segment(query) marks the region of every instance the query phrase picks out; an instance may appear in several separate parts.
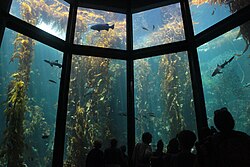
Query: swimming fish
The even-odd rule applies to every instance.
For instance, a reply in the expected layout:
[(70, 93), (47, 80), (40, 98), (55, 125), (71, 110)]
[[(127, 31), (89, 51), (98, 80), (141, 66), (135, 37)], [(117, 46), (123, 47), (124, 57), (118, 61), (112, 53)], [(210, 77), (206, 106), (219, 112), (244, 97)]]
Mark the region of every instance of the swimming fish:
[(62, 66), (62, 64), (58, 63), (58, 60), (53, 61), (45, 60), (43, 61), (49, 64), (50, 64), (51, 67), (56, 66), (58, 66), (60, 69)]
[(214, 15), (215, 11), (214, 9), (211, 14), (212, 15)]
[(99, 33), (102, 29), (103, 30), (109, 31), (110, 27), (112, 29), (114, 29), (114, 24), (110, 26), (108, 25), (110, 24), (96, 24), (90, 27), (92, 30), (97, 30)]
[(216, 68), (212, 74), (212, 77), (223, 72), (221, 72), (222, 68), (224, 68), (225, 66), (226, 65), (231, 62), (234, 58), (234, 56), (232, 56), (229, 60), (224, 62), (224, 63), (220, 65), (218, 64)]
[(42, 135), (42, 139), (46, 139), (49, 138), (50, 134), (48, 133), (43, 133)]
[(49, 82), (54, 83), (56, 84), (57, 82), (53, 80), (49, 80)]
[(148, 31), (149, 31), (147, 28), (142, 26), (142, 29)]
[[(127, 117), (127, 113), (125, 112), (119, 112), (118, 115), (122, 116)], [(139, 120), (136, 116), (135, 118), (134, 116), (135, 120)]]
[(242, 86), (246, 87), (249, 87), (250, 85), (250, 83), (246, 83), (246, 84)]
[(84, 96), (90, 95), (90, 94), (94, 93), (94, 88), (89, 88), (84, 94)]

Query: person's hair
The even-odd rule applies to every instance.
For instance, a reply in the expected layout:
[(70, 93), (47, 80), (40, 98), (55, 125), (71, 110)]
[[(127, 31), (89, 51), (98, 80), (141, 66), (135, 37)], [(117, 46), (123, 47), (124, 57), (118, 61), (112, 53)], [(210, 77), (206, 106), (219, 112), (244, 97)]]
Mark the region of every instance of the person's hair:
[(214, 114), (214, 123), (217, 129), (222, 132), (231, 132), (229, 131), (233, 130), (234, 126), (235, 126), (235, 122), (231, 114), (226, 107), (224, 107), (220, 109), (215, 111)]
[(116, 147), (118, 142), (117, 139), (113, 138), (110, 140), (110, 143), (112, 148)]
[(145, 143), (150, 143), (152, 141), (152, 137), (151, 133), (147, 132), (143, 133), (142, 137), (142, 141)]
[(163, 150), (164, 144), (162, 140), (160, 140), (162, 139), (158, 140), (157, 145), (157, 149)]
[(97, 148), (101, 148), (102, 146), (102, 141), (100, 140), (95, 140), (93, 144), (94, 147)]
[(179, 150), (179, 144), (177, 138), (174, 138), (170, 140), (167, 146), (167, 152), (170, 153), (177, 153)]
[(177, 138), (179, 142), (181, 149), (185, 149), (189, 150), (193, 147), (196, 140), (196, 136), (195, 133), (189, 130), (184, 130), (180, 132), (177, 136)]

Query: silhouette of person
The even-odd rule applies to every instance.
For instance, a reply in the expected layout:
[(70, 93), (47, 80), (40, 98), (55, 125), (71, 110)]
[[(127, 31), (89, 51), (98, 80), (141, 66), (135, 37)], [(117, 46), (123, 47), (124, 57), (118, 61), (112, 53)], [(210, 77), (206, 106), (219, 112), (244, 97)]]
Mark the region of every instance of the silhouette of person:
[(118, 147), (117, 149), (117, 145), (118, 141), (114, 138), (113, 137), (110, 141), (110, 147), (106, 149), (105, 149), (104, 153), (105, 167), (121, 167), (123, 161), (122, 154), (121, 150)]
[(192, 153), (191, 154), (191, 150), (194, 145), (196, 140), (196, 136), (195, 133), (189, 130), (184, 130), (177, 134), (177, 139), (179, 143), (180, 151), (180, 152), (175, 155), (173, 159), (173, 167), (193, 167), (195, 160), (196, 156)]
[(120, 148), (122, 153), (123, 159), (122, 167), (128, 167), (128, 155), (126, 153), (126, 146), (124, 145), (123, 144)]
[(157, 143), (157, 148), (155, 152), (154, 151), (151, 157), (151, 167), (163, 167), (163, 158), (165, 155), (163, 152), (164, 144), (162, 140), (159, 140)]
[(150, 145), (150, 144), (152, 141), (152, 137), (151, 133), (147, 132), (144, 132), (142, 136), (142, 143), (137, 143), (134, 149), (132, 157), (133, 166), (136, 167), (150, 167), (150, 158), (152, 154), (152, 149)]
[(100, 149), (102, 146), (102, 142), (99, 140), (95, 140), (93, 145), (93, 149), (89, 152), (86, 158), (86, 167), (104, 167), (104, 156), (103, 151), (100, 150)]
[(214, 112), (214, 123), (219, 132), (214, 135), (213, 135), (211, 143), (212, 145), (212, 151), (209, 155), (211, 156), (210, 161), (214, 167), (250, 167), (250, 136), (249, 136), (245, 133), (238, 131), (233, 130), (235, 125), (235, 121), (232, 116), (231, 114), (226, 107), (224, 107)]
[(173, 165), (173, 158), (179, 151), (179, 144), (177, 138), (174, 138), (170, 140), (167, 146), (167, 152), (164, 158), (164, 166), (167, 167), (172, 167)]

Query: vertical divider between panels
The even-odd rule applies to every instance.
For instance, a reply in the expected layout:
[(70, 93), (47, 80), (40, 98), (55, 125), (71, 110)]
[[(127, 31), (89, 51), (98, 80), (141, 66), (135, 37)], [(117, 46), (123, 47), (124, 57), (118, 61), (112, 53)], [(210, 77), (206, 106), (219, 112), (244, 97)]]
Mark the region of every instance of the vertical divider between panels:
[(196, 117), (196, 121), (199, 139), (201, 139), (201, 137), (200, 132), (202, 127), (206, 127), (208, 126), (207, 122), (206, 113), (205, 103), (201, 76), (198, 57), (198, 54), (196, 49), (194, 32), (192, 22), (191, 14), (189, 6), (189, 1), (187, 0), (182, 0), (180, 1), (181, 5), (181, 8), (186, 39), (188, 43), (188, 56), (190, 69), (192, 85), (194, 102), (195, 111)]
[(130, 56), (132, 56), (133, 46), (132, 19), (131, 4), (131, 0), (128, 1), (128, 2), (126, 18), (126, 25), (127, 25), (126, 29), (127, 33), (127, 60), (126, 64), (127, 72), (127, 115), (128, 113), (127, 122), (127, 136), (128, 150), (129, 162), (129, 166), (132, 166), (132, 162), (131, 159), (135, 142), (135, 122), (134, 117), (135, 119), (134, 102), (134, 73), (133, 58)]
[(6, 17), (5, 17), (7, 13), (9, 13), (12, 2), (12, 0), (5, 0), (1, 2), (0, 9), (0, 48), (1, 46), (2, 41), (6, 23), (5, 24), (6, 20)]
[(71, 67), (72, 55), (72, 49), (74, 38), (75, 27), (77, 11), (77, 7), (76, 3), (71, 3), (70, 6), (67, 29), (66, 38), (66, 52), (64, 52), (63, 59), (61, 77), (60, 87), (59, 94), (58, 105), (56, 121), (56, 126), (54, 144), (53, 158), (52, 165), (54, 167), (63, 167), (64, 146), (65, 140), (66, 127), (67, 109), (68, 100), (69, 84)]

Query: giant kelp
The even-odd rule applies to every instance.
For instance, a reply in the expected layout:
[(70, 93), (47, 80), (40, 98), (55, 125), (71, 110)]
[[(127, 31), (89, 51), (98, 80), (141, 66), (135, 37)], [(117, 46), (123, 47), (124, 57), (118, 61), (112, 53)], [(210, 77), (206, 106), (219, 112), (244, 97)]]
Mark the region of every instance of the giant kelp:
[[(66, 137), (67, 141), (67, 157), (64, 162), (64, 166), (85, 166), (85, 158), (87, 153), (90, 149), (95, 139), (100, 138), (106, 141), (113, 135), (111, 131), (113, 124), (112, 119), (109, 118), (112, 110), (120, 106), (113, 106), (112, 101), (111, 84), (114, 82), (115, 78), (111, 76), (109, 70), (117, 70), (121, 67), (119, 66), (110, 65), (112, 60), (105, 58), (98, 58), (78, 55), (74, 55), (72, 61), (70, 85), (69, 93), (67, 131)], [(117, 22), (115, 27), (116, 31), (110, 31), (102, 33), (96, 32), (91, 32), (84, 38), (84, 34), (87, 29), (86, 21), (93, 20), (96, 24), (99, 19), (109, 19), (105, 16), (99, 14), (92, 10), (88, 9), (83, 9), (78, 11), (77, 21), (76, 24), (75, 43), (82, 44), (83, 37), (87, 44), (93, 44), (99, 47), (110, 47), (116, 45), (122, 45), (116, 41), (121, 39), (118, 32), (120, 31), (118, 24), (126, 24), (123, 22)], [(116, 74), (116, 71), (112, 71)]]
[[(41, 110), (39, 106), (33, 106), (27, 102), (32, 98), (28, 98), (27, 91), (28, 87), (30, 83), (30, 75), (32, 62), (34, 55), (34, 49), (35, 41), (23, 35), (18, 33), (13, 43), (14, 47), (14, 51), (10, 59), (9, 63), (11, 64), (18, 59), (18, 70), (11, 75), (12, 79), (9, 84), (8, 89), (8, 94), (6, 108), (4, 112), (6, 116), (6, 128), (3, 135), (4, 139), (3, 143), (1, 146), (1, 165), (5, 166), (16, 167), (23, 166), (27, 165), (26, 160), (27, 162), (26, 155), (28, 152), (37, 154), (37, 149), (33, 146), (29, 144), (31, 144), (29, 140), (32, 135), (40, 128), (44, 128), (48, 131), (48, 126), (42, 115)], [(57, 21), (59, 20), (59, 25), (64, 24), (67, 19), (66, 14), (61, 11), (57, 10), (53, 11), (46, 8), (46, 5), (44, 1), (34, 1), (32, 2), (27, 0), (25, 1), (20, 1), (20, 14), (22, 19), (30, 24), (35, 25), (43, 19), (45, 19), (48, 14), (49, 16), (58, 18)], [(37, 161), (37, 163), (33, 162), (31, 163), (37, 166), (41, 166), (41, 165), (36, 158), (32, 157), (33, 161)], [(45, 162), (43, 162), (43, 166), (48, 164), (46, 163), (52, 160), (45, 156)], [(57, 8), (64, 4), (58, 4), (56, 0), (53, 5)], [(39, 20), (38, 18), (42, 12), (47, 12), (47, 15), (43, 13), (43, 18)], [(48, 149), (50, 157), (51, 157), (51, 143)], [(25, 113), (29, 112), (29, 114)]]
[(163, 130), (168, 131), (168, 137), (171, 138), (175, 136), (179, 131), (185, 128), (190, 127), (195, 128), (195, 121), (189, 121), (195, 119), (195, 116), (193, 112), (194, 108), (193, 107), (192, 98), (191, 83), (189, 72), (189, 68), (187, 59), (187, 55), (184, 53), (179, 53), (177, 54), (171, 54), (166, 56), (162, 56), (160, 62), (159, 75), (162, 77), (161, 82), (161, 89), (162, 91), (160, 96), (163, 100), (163, 110), (162, 117), (164, 121), (165, 126), (163, 126)]
[(52, 27), (56, 28), (57, 30), (64, 31), (66, 30), (67, 23), (69, 12), (69, 6), (68, 6), (57, 0), (50, 1), (38, 0), (23, 0), (20, 2), (20, 6), (24, 9), (26, 9), (22, 12), (26, 17), (25, 21), (35, 26), (41, 22), (44, 22), (48, 24), (52, 24)]
[[(17, 34), (14, 43), (14, 52), (10, 59), (10, 63), (18, 59), (18, 69), (16, 73), (12, 74), (13, 78), (8, 87), (7, 107), (5, 111), (6, 119), (6, 128), (4, 134), (4, 142), (2, 146), (1, 152), (1, 156), (3, 159), (3, 163), (11, 167), (13, 166), (20, 167), (24, 165), (24, 160), (23, 155), (25, 143), (24, 140), (24, 129), (23, 124), (25, 116), (27, 97), (26, 93), (28, 86), (30, 78), (30, 72), (32, 60), (33, 55), (34, 55), (33, 51), (34, 41), (31, 39), (21, 34)], [(31, 17), (30, 9), (23, 6), (21, 6), (22, 16), (26, 21), (31, 22), (35, 22)]]
[[(205, 3), (210, 3), (208, 4), (214, 5), (216, 4), (229, 6), (229, 9), (231, 13), (234, 13), (245, 7), (250, 4), (250, 1), (248, 0), (236, 0), (232, 1), (228, 0), (191, 0), (191, 5), (201, 5)], [(250, 27), (250, 23), (248, 20), (248, 22), (240, 26), (240, 32), (239, 32), (243, 37), (246, 43), (246, 45), (249, 45), (250, 41), (250, 35), (249, 31)]]
[(153, 91), (152, 87), (154, 86), (152, 80), (153, 82), (152, 76), (150, 77), (152, 74), (151, 67), (148, 61), (149, 60), (141, 59), (135, 62), (135, 71), (136, 69), (135, 76), (135, 109), (136, 113), (135, 116), (137, 124), (136, 128), (137, 136), (138, 138), (135, 140), (139, 141), (142, 134), (146, 131), (150, 131), (153, 124), (152, 120), (149, 120), (148, 116), (147, 115), (148, 112), (153, 112), (155, 111), (150, 111), (150, 97), (148, 96), (152, 95)]
[[(195, 119), (194, 111), (190, 76), (189, 71), (189, 67), (187, 54), (182, 52), (167, 55), (163, 55), (159, 58), (152, 58), (152, 61), (140, 60), (136, 62), (135, 71), (135, 81), (136, 101), (136, 111), (143, 113), (154, 111), (152, 112), (157, 116), (149, 121), (140, 118), (137, 122), (137, 126), (140, 132), (137, 136), (141, 136), (141, 132), (149, 131), (153, 133), (155, 138), (170, 138), (175, 136), (177, 132), (185, 128), (190, 128), (195, 129), (195, 121), (189, 121)], [(177, 10), (170, 10), (167, 8), (161, 8), (161, 19), (163, 23), (160, 27), (150, 34), (144, 44), (146, 46), (150, 46), (165, 43), (169, 43), (180, 40), (183, 40), (184, 32), (183, 23), (177, 6), (173, 6)], [(151, 103), (152, 98), (144, 98), (147, 96), (154, 93), (152, 92), (157, 92), (156, 98), (154, 98), (154, 104)], [(151, 71), (157, 66), (158, 71), (156, 73)], [(158, 87), (158, 83), (160, 87), (153, 90), (149, 88), (154, 87)], [(152, 75), (151, 79), (146, 79)], [(157, 80), (159, 80), (160, 84)]]
[[(92, 57), (74, 56), (73, 58), (72, 65), (70, 85), (69, 96), (68, 109), (70, 112), (68, 113), (67, 130), (67, 159), (65, 162), (65, 166), (71, 165), (78, 166), (83, 166), (85, 161), (84, 161), (83, 157), (85, 157), (91, 146), (96, 138), (110, 138), (109, 122), (108, 117), (110, 110), (108, 105), (109, 97), (109, 78), (108, 71), (109, 59), (100, 59)], [(102, 122), (104, 126), (101, 126)]]

